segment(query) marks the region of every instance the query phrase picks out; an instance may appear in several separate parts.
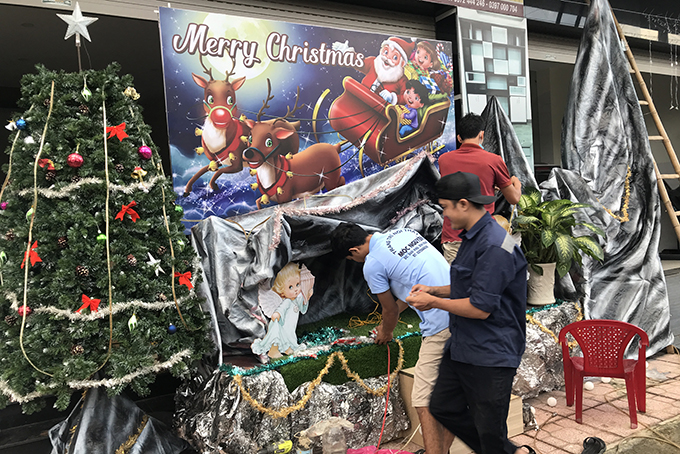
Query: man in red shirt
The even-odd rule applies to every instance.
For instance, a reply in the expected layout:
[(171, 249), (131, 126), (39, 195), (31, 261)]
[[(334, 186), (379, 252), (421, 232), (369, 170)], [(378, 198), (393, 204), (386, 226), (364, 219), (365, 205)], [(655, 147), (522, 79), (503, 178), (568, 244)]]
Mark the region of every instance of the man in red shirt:
[[(441, 176), (449, 175), (458, 171), (472, 173), (479, 177), (482, 195), (491, 196), (495, 195), (495, 187), (499, 188), (508, 202), (513, 205), (518, 203), (521, 195), (521, 183), (516, 176), (510, 176), (506, 165), (500, 156), (486, 151), (481, 147), (484, 137), (484, 121), (481, 116), (471, 113), (462, 118), (457, 125), (457, 137), (461, 145), (458, 149), (442, 154), (438, 159)], [(445, 218), (442, 235), (442, 249), (446, 260), (450, 263), (454, 260), (461, 243), (459, 235), (460, 231), (452, 229), (449, 219)], [(494, 203), (485, 205), (485, 209), (492, 215), (494, 210)]]

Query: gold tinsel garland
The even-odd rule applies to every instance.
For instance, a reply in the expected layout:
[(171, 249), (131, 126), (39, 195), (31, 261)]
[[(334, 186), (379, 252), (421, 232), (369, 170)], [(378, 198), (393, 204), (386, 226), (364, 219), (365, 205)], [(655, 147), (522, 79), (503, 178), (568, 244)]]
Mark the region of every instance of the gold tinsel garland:
[[(557, 335), (552, 331), (546, 327), (532, 316), (531, 314), (526, 314), (526, 319), (529, 323), (538, 327), (542, 331), (550, 335), (554, 339), (556, 343), (559, 343), (559, 339)], [(575, 308), (576, 307), (578, 314), (575, 321), (579, 321), (583, 319), (583, 314), (581, 309), (577, 303), (574, 303)], [(572, 348), (578, 344), (574, 341), (568, 343), (569, 347)]]
[(623, 200), (622, 210), (621, 211), (622, 215), (620, 216), (615, 214), (612, 210), (608, 208), (603, 206), (604, 210), (610, 215), (621, 222), (625, 222), (629, 221), (629, 215), (628, 210), (630, 199), (630, 184), (631, 170), (629, 165), (627, 171), (624, 188), (625, 192)]
[(135, 444), (137, 440), (143, 431), (148, 420), (148, 415), (144, 414), (141, 422), (136, 432), (129, 437), (115, 452), (115, 454), (124, 454), (128, 453)]
[[(347, 360), (342, 352), (336, 351), (331, 354), (328, 358), (325, 367), (321, 370), (319, 374), (310, 384), (304, 396), (294, 405), (276, 410), (266, 407), (252, 397), (243, 384), (241, 375), (234, 375), (233, 379), (239, 388), (244, 399), (254, 408), (275, 418), (282, 418), (287, 416), (293, 412), (298, 411), (304, 408), (311, 397), (313, 391), (321, 382), (323, 377), (327, 374), (337, 358), (346, 374), (368, 393), (374, 396), (383, 396), (388, 388), (388, 384), (376, 389), (370, 388), (357, 373), (350, 369)], [(390, 379), (393, 381), (401, 370), (404, 362), (404, 350), (402, 342), (398, 339), (394, 339), (399, 348), (399, 356), (396, 369), (390, 375)]]

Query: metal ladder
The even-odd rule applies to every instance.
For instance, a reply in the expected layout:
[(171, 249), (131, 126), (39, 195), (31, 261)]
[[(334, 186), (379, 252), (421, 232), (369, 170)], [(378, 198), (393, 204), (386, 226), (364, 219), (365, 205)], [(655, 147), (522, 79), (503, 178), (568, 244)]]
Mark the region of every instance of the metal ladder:
[(619, 37), (624, 46), (626, 55), (630, 65), (630, 72), (634, 75), (644, 99), (639, 100), (640, 106), (647, 106), (653, 119), (659, 134), (659, 135), (649, 135), (650, 144), (661, 141), (665, 147), (675, 173), (671, 174), (661, 174), (655, 161), (652, 157), (660, 195), (669, 216), (679, 242), (680, 240), (680, 223), (679, 221), (680, 211), (675, 211), (669, 198), (668, 193), (664, 184), (664, 180), (676, 179), (680, 179), (680, 163), (669, 138), (658, 114), (651, 96), (626, 39), (622, 29), (612, 10), (612, 13)]

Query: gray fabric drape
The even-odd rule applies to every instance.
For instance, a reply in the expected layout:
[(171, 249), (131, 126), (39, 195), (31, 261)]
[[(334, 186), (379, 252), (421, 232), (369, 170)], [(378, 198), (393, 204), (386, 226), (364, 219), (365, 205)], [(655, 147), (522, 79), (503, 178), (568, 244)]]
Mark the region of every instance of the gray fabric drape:
[(651, 355), (674, 342), (670, 328), (670, 312), (665, 280), (658, 252), (660, 229), (660, 204), (654, 167), (646, 126), (608, 3), (604, 0), (592, 0), (575, 65), (562, 132), (562, 151), (563, 169), (553, 169), (549, 180), (540, 185), (547, 199), (563, 198), (591, 204), (595, 209), (587, 209), (579, 218), (602, 227), (606, 231), (605, 260), (601, 264), (588, 259), (584, 260), (582, 280), (578, 280), (575, 287), (564, 281), (560, 282), (562, 295), (572, 299), (578, 291), (584, 298), (585, 316), (589, 319), (617, 319), (637, 325), (648, 333), (651, 345), (647, 352)]
[(314, 197), (260, 210), (227, 220), (211, 217), (192, 228), (192, 242), (201, 260), (205, 279), (201, 290), (214, 310), (213, 316), (219, 328), (215, 334), (219, 337), (225, 354), (249, 353), (252, 341), (265, 335), (263, 316), (258, 304), (258, 283), (272, 278), (289, 261), (304, 263), (316, 278), (313, 295), (307, 313), (300, 316), (299, 324), (314, 322), (339, 313), (368, 313), (376, 306), (368, 296), (361, 265), (330, 255), (329, 233), (341, 222), (354, 221), (370, 232), (407, 227), (414, 229), (431, 242), (441, 235), (442, 219), (438, 209), (428, 200), (435, 200), (434, 185), (440, 174), (424, 153), (405, 162), (327, 193), (320, 197)]

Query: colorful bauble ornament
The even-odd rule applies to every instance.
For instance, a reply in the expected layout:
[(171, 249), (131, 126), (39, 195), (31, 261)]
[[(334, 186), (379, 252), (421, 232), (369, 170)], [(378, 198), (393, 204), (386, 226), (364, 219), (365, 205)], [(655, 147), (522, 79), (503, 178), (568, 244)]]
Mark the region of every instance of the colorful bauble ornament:
[(7, 325), (11, 326), (15, 326), (17, 322), (17, 317), (16, 317), (12, 315), (6, 315), (4, 319)]
[(105, 243), (107, 238), (105, 234), (101, 233), (97, 236), (96, 240), (100, 243)]
[(144, 146), (139, 147), (138, 152), (141, 158), (145, 159), (146, 160), (150, 159), (152, 156), (152, 152), (151, 148), (145, 145), (142, 145)]
[(175, 211), (179, 213), (183, 213), (183, 209), (182, 206), (178, 205), (175, 206)]
[(80, 153), (74, 152), (76, 153), (71, 153), (67, 158), (67, 163), (70, 167), (74, 168), (78, 168), (82, 166), (84, 161), (82, 155), (78, 154)]
[(57, 176), (56, 171), (50, 170), (48, 171), (47, 171), (45, 175), (45, 179), (50, 182), (51, 182), (55, 181)]
[(135, 313), (133, 313), (133, 314), (128, 321), (128, 327), (130, 332), (132, 332), (137, 326), (137, 318)]
[(81, 345), (73, 345), (70, 350), (71, 354), (74, 355), (80, 355), (84, 353), (84, 347)]
[(16, 126), (19, 130), (23, 130), (26, 129), (27, 124), (25, 120), (23, 118), (16, 120)]
[(115, 166), (115, 170), (119, 173), (123, 173), (125, 169), (123, 165), (121, 164), (116, 164)]
[(134, 266), (133, 267), (137, 265), (137, 260), (133, 254), (129, 254), (128, 256), (127, 254), (127, 260), (130, 266)]
[(17, 310), (19, 316), (23, 317), (25, 311), (26, 316), (30, 315), (32, 313), (32, 309), (29, 306), (25, 305), (21, 305)]
[(68, 240), (66, 236), (62, 236), (57, 239), (58, 246), (63, 249), (69, 248), (68, 247)]
[(0, 209), (2, 210), (6, 210), (8, 203), (6, 202), (1, 202), (0, 205)]
[(163, 255), (167, 250), (168, 249), (164, 246), (159, 246), (157, 250), (157, 254), (159, 255)]
[(80, 265), (76, 267), (76, 275), (80, 277), (88, 277), (89, 275), (89, 271), (87, 267)]
[(173, 334), (175, 334), (177, 332), (177, 328), (174, 324), (170, 324), (168, 327), (168, 333)]

